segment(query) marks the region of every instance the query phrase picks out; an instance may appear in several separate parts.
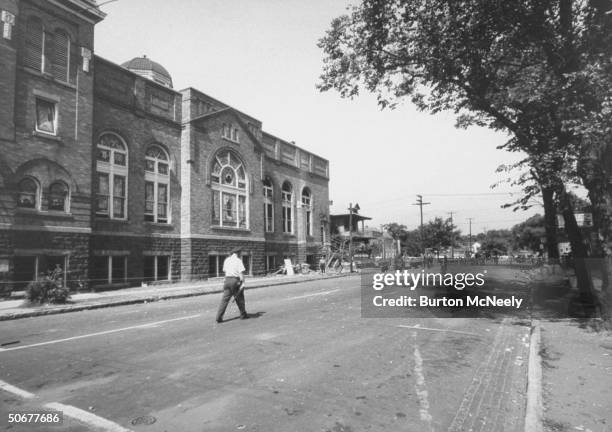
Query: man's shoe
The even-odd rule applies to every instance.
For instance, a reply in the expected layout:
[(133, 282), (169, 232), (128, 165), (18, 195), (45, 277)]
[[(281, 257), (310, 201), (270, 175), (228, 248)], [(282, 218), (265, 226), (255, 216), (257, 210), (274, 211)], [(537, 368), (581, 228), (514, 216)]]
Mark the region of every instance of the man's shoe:
[(245, 320), (243, 319), (248, 319), (251, 317), (247, 314), (243, 314), (245, 315), (241, 315), (240, 318), (240, 319)]
[(216, 319), (216, 323), (223, 323), (223, 319)]

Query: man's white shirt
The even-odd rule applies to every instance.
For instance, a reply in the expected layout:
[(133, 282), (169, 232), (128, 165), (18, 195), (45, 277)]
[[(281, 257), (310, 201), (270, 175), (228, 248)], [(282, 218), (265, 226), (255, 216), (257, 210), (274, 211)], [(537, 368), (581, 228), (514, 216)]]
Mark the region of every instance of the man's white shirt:
[(242, 274), (245, 270), (244, 264), (240, 258), (238, 258), (236, 254), (233, 254), (224, 260), (223, 269), (226, 277), (236, 277), (241, 278)]

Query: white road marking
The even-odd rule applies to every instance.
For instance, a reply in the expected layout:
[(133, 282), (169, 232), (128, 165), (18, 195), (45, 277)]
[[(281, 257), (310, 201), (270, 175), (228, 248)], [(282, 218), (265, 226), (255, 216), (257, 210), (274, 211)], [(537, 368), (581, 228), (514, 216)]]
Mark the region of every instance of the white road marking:
[(446, 329), (421, 327), (420, 325), (411, 326), (403, 325), (397, 325), (397, 327), (415, 330), (424, 330), (431, 331), (446, 332), (462, 334), (476, 336), (480, 337), (481, 335), (475, 333), (462, 331)]
[(178, 321), (196, 318), (202, 316), (202, 313), (188, 316), (165, 320), (149, 323), (133, 326), (116, 329), (93, 333), (60, 339), (43, 342), (27, 345), (10, 348), (5, 348), (1, 353), (19, 350), (54, 344), (58, 343), (71, 341), (86, 338), (116, 333), (135, 329), (152, 328), (161, 324)]
[(106, 432), (131, 432), (131, 430), (111, 421), (105, 419), (101, 417), (73, 406), (59, 403), (47, 403), (43, 407), (53, 410), (62, 412), (64, 416), (72, 418), (95, 428), (104, 430)]
[(3, 381), (0, 381), (0, 389), (13, 394), (21, 398), (26, 399), (31, 399), (35, 398), (35, 395), (31, 393), (14, 386)]
[(432, 417), (429, 411), (428, 393), (423, 370), (423, 362), (417, 343), (417, 332), (413, 331), (414, 347), (414, 359), (415, 363), (414, 370), (416, 378), (415, 388), (420, 407), (419, 411), (421, 420), (427, 424), (428, 430), (432, 432), (434, 431), (432, 421)]
[(326, 295), (335, 292), (340, 291), (340, 289), (336, 289), (332, 290), (321, 292), (314, 293), (298, 296), (288, 298), (285, 300), (293, 300), (306, 298), (315, 296)]
[[(72, 418), (87, 425), (106, 432), (133, 432), (129, 429), (127, 429), (113, 422), (96, 415), (72, 406), (53, 402), (51, 403), (44, 403), (43, 408), (62, 412), (64, 416)], [(24, 399), (35, 399), (36, 395), (27, 391), (14, 386), (3, 381), (0, 381), (0, 389)]]

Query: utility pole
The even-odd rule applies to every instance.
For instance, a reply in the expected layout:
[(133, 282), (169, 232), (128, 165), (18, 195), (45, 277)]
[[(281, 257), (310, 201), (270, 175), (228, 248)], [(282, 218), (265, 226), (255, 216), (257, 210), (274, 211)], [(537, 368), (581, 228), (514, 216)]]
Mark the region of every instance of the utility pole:
[(423, 202), (423, 198), (422, 195), (417, 195), (417, 202), (412, 205), (418, 205), (420, 208), (420, 226), (421, 242), (423, 261), (423, 267), (426, 268), (425, 259), (425, 244), (424, 239), (423, 216), (423, 206), (431, 204), (430, 202)]
[(454, 259), (454, 235), (453, 216), (454, 212), (452, 211), (448, 213), (450, 214), (451, 229), (451, 259)]
[(353, 252), (352, 231), (353, 233), (352, 220), (353, 212), (357, 212), (360, 208), (358, 204), (356, 204), (354, 208), (351, 202), (349, 205), (349, 250), (350, 268), (350, 272), (353, 272)]
[(471, 258), (472, 250), (472, 232), (471, 230), (472, 226), (472, 222), (473, 218), (468, 218), (469, 222), (469, 250), (470, 256)]
[(353, 262), (352, 241), (352, 221), (353, 207), (351, 202), (349, 205), (349, 250), (350, 270), (351, 274), (353, 271)]

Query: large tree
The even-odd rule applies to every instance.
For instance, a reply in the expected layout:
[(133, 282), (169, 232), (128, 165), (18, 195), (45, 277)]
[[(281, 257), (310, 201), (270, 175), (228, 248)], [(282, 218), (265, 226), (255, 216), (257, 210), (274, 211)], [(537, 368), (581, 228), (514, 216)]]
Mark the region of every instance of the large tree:
[(423, 228), (424, 247), (439, 250), (439, 249), (457, 245), (457, 240), (461, 234), (460, 230), (456, 230), (456, 226), (452, 223), (450, 218), (446, 219), (436, 217), (425, 224)]
[[(479, 125), (510, 133), (510, 139), (502, 148), (527, 154), (522, 163), (532, 171), (540, 189), (550, 202), (552, 193), (557, 196), (577, 264), (577, 276), (584, 295), (590, 295), (591, 284), (584, 260), (588, 253), (576, 221), (566, 187), (567, 182), (581, 181), (579, 168), (587, 153), (583, 137), (600, 135), (581, 131), (582, 119), (591, 119), (594, 129), (599, 132), (601, 128), (594, 114), (606, 100), (593, 88), (609, 70), (603, 65), (611, 61), (607, 45), (598, 42), (606, 32), (610, 33), (611, 23), (605, 1), (537, 0), (521, 0), (506, 2), (483, 0), (364, 0), (347, 14), (336, 19), (320, 44), (325, 54), (320, 90), (337, 89), (343, 97), (357, 96), (361, 87), (376, 93), (381, 107), (394, 106), (401, 98), (408, 97), (421, 109), (434, 113), (448, 109), (457, 113), (459, 126)], [(549, 205), (545, 208), (547, 220), (553, 220)]]

